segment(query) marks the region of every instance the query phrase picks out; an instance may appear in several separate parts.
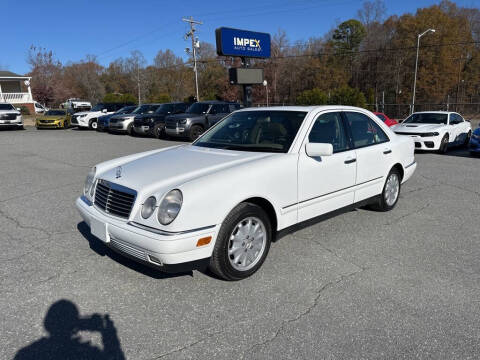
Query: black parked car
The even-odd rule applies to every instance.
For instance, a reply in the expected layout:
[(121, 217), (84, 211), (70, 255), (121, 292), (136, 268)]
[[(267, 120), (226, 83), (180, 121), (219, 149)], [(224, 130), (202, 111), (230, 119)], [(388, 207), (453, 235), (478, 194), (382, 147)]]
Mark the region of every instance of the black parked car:
[(185, 113), (181, 114), (167, 116), (165, 120), (165, 131), (168, 136), (179, 137), (185, 137), (192, 141), (198, 138), (203, 132), (233, 111), (240, 109), (240, 104), (231, 102), (217, 101), (205, 101), (192, 104), (186, 111)]
[(161, 104), (153, 114), (142, 114), (135, 116), (133, 128), (135, 133), (143, 135), (154, 136), (157, 138), (161, 138), (164, 134), (165, 130), (165, 117), (172, 114), (177, 114), (184, 113), (189, 105), (189, 104), (181, 102), (175, 103), (169, 103)]
[(98, 117), (97, 124), (97, 128), (96, 130), (100, 132), (104, 132), (108, 131), (109, 125), (109, 121), (112, 116), (122, 114), (128, 114), (133, 112), (137, 107), (137, 105), (132, 105), (134, 106), (125, 106), (120, 109), (114, 113)]

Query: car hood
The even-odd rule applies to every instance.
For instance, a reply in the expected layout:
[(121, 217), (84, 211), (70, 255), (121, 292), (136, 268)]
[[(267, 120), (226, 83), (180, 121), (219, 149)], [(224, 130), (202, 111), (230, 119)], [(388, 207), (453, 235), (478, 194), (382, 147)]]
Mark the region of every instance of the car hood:
[(415, 124), (409, 123), (405, 124), (401, 124), (395, 125), (391, 127), (392, 130), (396, 132), (415, 133), (419, 133), (437, 131), (447, 125), (443, 124)]
[(150, 194), (161, 189), (170, 190), (170, 187), (175, 187), (180, 185), (193, 179), (225, 169), (238, 164), (270, 156), (273, 154), (264, 153), (233, 151), (199, 147), (190, 145), (184, 145), (166, 149), (162, 149), (157, 152), (149, 152), (140, 158), (120, 164), (121, 168), (121, 177), (117, 177), (117, 171), (118, 165), (98, 175), (98, 177), (114, 183), (122, 185), (135, 190)]
[(135, 116), (135, 114), (123, 114), (121, 115), (113, 115), (110, 119), (122, 120), (131, 119), (129, 118), (134, 118)]
[(103, 112), (99, 111), (85, 111), (81, 112), (77, 112), (73, 114), (75, 115), (99, 115), (104, 114)]

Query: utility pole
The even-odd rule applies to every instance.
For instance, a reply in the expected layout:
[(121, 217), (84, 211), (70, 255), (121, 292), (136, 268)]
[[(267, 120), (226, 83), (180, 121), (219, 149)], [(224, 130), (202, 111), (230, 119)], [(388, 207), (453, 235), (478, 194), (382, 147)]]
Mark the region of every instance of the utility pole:
[[(196, 94), (196, 101), (200, 101), (199, 97), (198, 80), (197, 60), (196, 57), (196, 49), (199, 48), (199, 44), (198, 37), (195, 37), (195, 25), (201, 25), (204, 23), (193, 19), (193, 17), (189, 17), (191, 18), (182, 18), (182, 21), (187, 22), (190, 24), (190, 31), (185, 34), (185, 39), (186, 41), (189, 37), (191, 38), (192, 46), (192, 50), (194, 65), (195, 82)], [(188, 47), (187, 49), (187, 54), (188, 52)]]
[(420, 38), (426, 34), (430, 32), (435, 33), (436, 29), (428, 29), (422, 33), (417, 35), (417, 43), (416, 54), (415, 71), (414, 76), (413, 91), (412, 100), (411, 113), (413, 113), (414, 112), (415, 102), (416, 82), (417, 78), (418, 64), (419, 50), (420, 42)]
[(140, 83), (140, 77), (139, 64), (137, 60), (137, 80), (138, 96), (138, 104), (141, 105), (141, 100)]

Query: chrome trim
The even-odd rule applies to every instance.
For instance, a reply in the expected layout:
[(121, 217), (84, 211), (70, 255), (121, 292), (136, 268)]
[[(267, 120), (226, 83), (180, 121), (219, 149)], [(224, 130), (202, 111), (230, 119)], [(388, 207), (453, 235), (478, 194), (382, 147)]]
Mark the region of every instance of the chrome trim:
[(417, 163), (416, 162), (415, 159), (411, 164), (405, 167), (405, 169), (407, 169)]
[(155, 228), (138, 223), (133, 221), (129, 221), (127, 224), (140, 229), (151, 232), (161, 235), (167, 236), (171, 236), (184, 234), (205, 230), (210, 229), (215, 227), (217, 225), (211, 225), (199, 228), (188, 230), (175, 232), (171, 232)]

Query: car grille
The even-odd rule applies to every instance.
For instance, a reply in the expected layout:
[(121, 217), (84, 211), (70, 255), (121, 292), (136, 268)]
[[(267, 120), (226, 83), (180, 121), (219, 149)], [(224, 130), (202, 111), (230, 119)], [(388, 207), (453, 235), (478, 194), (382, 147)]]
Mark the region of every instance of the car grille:
[(402, 135), (415, 136), (419, 136), (423, 137), (425, 135), (424, 133), (402, 132), (396, 132), (397, 135)]
[(54, 120), (40, 120), (40, 123), (48, 123), (46, 124), (50, 123), (54, 123), (56, 121)]
[(78, 116), (73, 115), (71, 118), (71, 124), (78, 124), (77, 117)]
[(0, 120), (15, 120), (17, 116), (17, 114), (10, 114), (6, 113), (8, 114), (1, 114), (0, 116)]
[(144, 261), (147, 261), (147, 257), (146, 253), (142, 251), (125, 244), (112, 237), (111, 236), (110, 242), (111, 246), (121, 252), (129, 255)]
[(175, 129), (177, 126), (177, 120), (166, 120), (165, 122), (165, 126), (166, 128)]
[(128, 218), (131, 212), (135, 200), (136, 194), (134, 190), (100, 179), (97, 183), (96, 187), (94, 204), (99, 208), (109, 214), (124, 218)]

